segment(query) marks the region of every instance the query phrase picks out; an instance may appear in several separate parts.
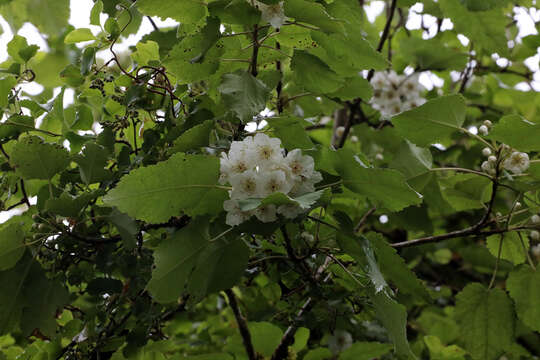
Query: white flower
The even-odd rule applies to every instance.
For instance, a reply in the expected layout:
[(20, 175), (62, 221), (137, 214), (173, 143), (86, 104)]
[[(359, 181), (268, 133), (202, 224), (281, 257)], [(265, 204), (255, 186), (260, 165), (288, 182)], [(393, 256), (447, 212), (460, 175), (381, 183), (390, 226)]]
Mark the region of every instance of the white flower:
[(260, 221), (265, 223), (272, 222), (277, 220), (276, 211), (276, 206), (272, 204), (268, 204), (266, 205), (262, 205), (258, 207), (258, 208), (254, 210), (254, 214), (257, 218)]
[(535, 241), (536, 241), (540, 240), (540, 233), (538, 231), (534, 230), (530, 232), (530, 238)]
[(322, 180), (322, 176), (319, 172), (315, 171), (308, 177), (302, 177), (299, 179), (291, 190), (290, 194), (293, 198), (301, 195), (315, 191), (315, 185)]
[(328, 342), (328, 346), (333, 353), (337, 354), (343, 351), (352, 346), (353, 340), (351, 335), (349, 332), (342, 330), (336, 330), (333, 335), (333, 336), (329, 338)]
[(262, 198), (271, 194), (276, 192), (280, 192), (286, 194), (290, 191), (293, 185), (287, 178), (286, 174), (280, 170), (273, 170), (275, 171), (265, 172), (264, 176), (262, 176), (260, 181), (261, 187), (260, 189)]
[(285, 218), (292, 219), (296, 218), (298, 215), (302, 214), (305, 210), (300, 207), (299, 205), (293, 204), (283, 204), (285, 205), (280, 205), (277, 209), (277, 213), (283, 215)]
[(237, 201), (233, 200), (225, 200), (223, 206), (224, 210), (227, 211), (226, 220), (226, 224), (230, 226), (236, 226), (242, 223), (247, 220), (252, 216), (251, 212), (246, 212), (241, 210)]
[(262, 20), (267, 22), (271, 24), (271, 26), (277, 29), (278, 28), (285, 24), (286, 17), (285, 17), (283, 4), (285, 3), (282, 1), (276, 4), (270, 4), (268, 5), (258, 1), (255, 1), (256, 7), (258, 7), (261, 12), (261, 16)]
[(515, 174), (519, 174), (523, 172), (528, 169), (529, 165), (529, 157), (527, 153), (517, 152), (513, 152), (503, 163), (503, 167), (508, 170)]
[(293, 176), (298, 177), (302, 176), (305, 177), (309, 177), (313, 174), (315, 165), (312, 157), (308, 156), (303, 156), (300, 149), (296, 149), (291, 151), (290, 151), (285, 159), (285, 163), (290, 167), (291, 172)]
[(336, 129), (336, 136), (340, 138), (342, 137), (345, 131), (345, 127), (343, 126), (338, 126)]
[(254, 198), (259, 197), (260, 193), (261, 185), (261, 180), (260, 176), (256, 172), (252, 170), (248, 170), (240, 174), (236, 174), (230, 178), (230, 183), (233, 188), (231, 192), (231, 198), (235, 199), (239, 199)]
[(492, 126), (492, 122), (489, 120), (484, 120), (483, 125), (487, 126), (488, 128)]
[(536, 214), (535, 214), (531, 216), (530, 221), (534, 224), (540, 224), (540, 216)]
[(252, 144), (251, 143), (249, 150), (252, 154), (257, 165), (264, 165), (269, 162), (278, 162), (283, 159), (282, 151), (280, 146), (281, 142), (278, 138), (270, 138), (265, 134), (259, 133), (254, 136)]
[(492, 153), (491, 149), (489, 147), (486, 147), (482, 150), (482, 154), (487, 157), (488, 155), (489, 157)]
[(241, 152), (241, 153), (227, 155), (226, 153), (221, 153), (220, 166), (220, 183), (224, 184), (229, 181), (230, 177), (248, 170), (253, 167), (253, 166), (250, 160), (245, 154), (246, 153)]

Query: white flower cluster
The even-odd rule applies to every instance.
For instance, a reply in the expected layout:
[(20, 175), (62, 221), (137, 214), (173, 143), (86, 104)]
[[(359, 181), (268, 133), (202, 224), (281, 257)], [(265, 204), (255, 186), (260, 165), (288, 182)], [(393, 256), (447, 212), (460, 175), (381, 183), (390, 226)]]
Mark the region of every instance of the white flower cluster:
[(286, 19), (284, 12), (284, 1), (279, 2), (275, 4), (267, 4), (255, 0), (252, 4), (261, 11), (261, 16), (262, 20), (269, 23), (273, 28), (278, 29), (282, 27), (285, 23)]
[[(526, 153), (513, 150), (511, 151), (507, 145), (503, 145), (503, 150), (501, 153), (502, 158), (505, 159), (502, 162), (502, 167), (506, 170), (511, 172), (514, 174), (520, 174), (524, 172), (529, 168), (530, 162), (528, 154)], [(488, 157), (487, 161), (485, 161), (480, 165), (483, 171), (492, 175), (496, 173), (496, 169), (499, 162), (497, 156), (493, 155), (490, 148), (487, 147), (482, 150), (482, 154)]]
[(290, 204), (277, 207), (271, 204), (263, 205), (251, 211), (241, 211), (239, 200), (251, 198), (264, 198), (273, 193), (279, 192), (294, 197), (315, 191), (314, 185), (323, 179), (321, 174), (314, 170), (314, 161), (312, 157), (302, 155), (301, 150), (297, 149), (291, 151), (285, 156), (279, 139), (271, 138), (264, 134), (259, 133), (252, 137), (248, 137), (241, 141), (232, 142), (229, 152), (221, 154), (220, 165), (220, 184), (229, 183), (232, 187), (229, 193), (231, 199), (224, 202), (224, 208), (227, 212), (226, 223), (231, 226), (238, 225), (247, 220), (253, 215), (263, 222), (271, 222), (276, 220), (278, 213), (289, 219), (294, 218), (304, 211), (300, 206)]
[(419, 82), (417, 73), (411, 76), (399, 75), (394, 71), (388, 72), (377, 72), (371, 80), (371, 84), (374, 90), (372, 98), (370, 102), (373, 108), (380, 111), (382, 117), (386, 119), (395, 114), (406, 111), (424, 104), (427, 101), (420, 95), (424, 88)]

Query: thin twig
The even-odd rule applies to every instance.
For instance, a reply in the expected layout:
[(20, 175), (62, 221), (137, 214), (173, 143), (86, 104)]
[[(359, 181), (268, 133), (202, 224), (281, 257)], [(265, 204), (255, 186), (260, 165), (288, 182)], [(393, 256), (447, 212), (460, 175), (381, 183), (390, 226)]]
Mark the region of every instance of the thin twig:
[(362, 228), (365, 224), (368, 218), (376, 211), (376, 207), (375, 206), (371, 208), (362, 216), (362, 217), (354, 229), (354, 233), (358, 233)]
[(240, 333), (242, 337), (244, 346), (249, 360), (256, 360), (257, 358), (254, 348), (252, 343), (251, 336), (246, 320), (242, 314), (238, 305), (236, 297), (232, 289), (226, 289), (225, 292), (228, 298), (230, 307), (232, 309), (238, 325)]

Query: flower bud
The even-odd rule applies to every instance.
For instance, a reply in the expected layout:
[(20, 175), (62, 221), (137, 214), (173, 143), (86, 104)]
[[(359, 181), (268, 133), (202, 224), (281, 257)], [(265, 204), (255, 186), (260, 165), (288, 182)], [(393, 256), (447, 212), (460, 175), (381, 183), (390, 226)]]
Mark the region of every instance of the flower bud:
[(485, 125), (481, 125), (483, 126), (480, 126), (478, 130), (479, 130), (479, 133), (485, 136), (488, 135), (489, 131), (488, 127)]
[(491, 155), (492, 153), (491, 149), (487, 147), (482, 150), (482, 154), (487, 157)]
[(488, 157), (488, 162), (489, 162), (493, 164), (497, 162), (497, 157), (493, 155), (492, 155)]
[(530, 221), (534, 224), (539, 224), (540, 222), (540, 216), (536, 214), (531, 216)]
[(483, 125), (487, 126), (485, 127), (490, 127), (492, 126), (492, 122), (489, 120), (484, 120)]
[(540, 233), (538, 231), (534, 230), (530, 232), (530, 238), (535, 241), (536, 241), (540, 240)]
[(375, 155), (375, 159), (380, 161), (384, 160), (384, 155), (380, 153), (378, 153)]
[(345, 131), (345, 127), (341, 126), (340, 126), (336, 128), (336, 136), (341, 138), (343, 135)]
[(350, 141), (354, 143), (357, 143), (359, 140), (360, 139), (356, 136), (351, 136)]
[(536, 245), (531, 248), (532, 254), (536, 257), (540, 257), (540, 244), (538, 244)]
[(522, 206), (522, 205), (519, 201), (515, 203), (514, 208), (515, 210), (516, 208), (516, 210), (521, 208)]

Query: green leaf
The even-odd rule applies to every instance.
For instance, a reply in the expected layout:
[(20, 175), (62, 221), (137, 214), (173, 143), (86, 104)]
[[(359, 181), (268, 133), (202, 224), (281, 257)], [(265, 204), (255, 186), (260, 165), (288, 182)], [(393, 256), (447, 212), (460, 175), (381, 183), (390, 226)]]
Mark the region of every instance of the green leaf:
[(66, 192), (62, 193), (58, 198), (52, 198), (48, 199), (45, 203), (45, 210), (56, 214), (62, 216), (77, 218), (79, 215), (82, 209), (86, 207), (90, 201), (103, 194), (103, 191), (99, 190), (93, 192), (83, 193), (78, 196), (73, 196)]
[(334, 167), (341, 177), (343, 181), (343, 185), (350, 190), (359, 194), (367, 196), (370, 200), (382, 207), (386, 208), (391, 211), (399, 211), (408, 206), (422, 203), (422, 196), (416, 192), (406, 183), (405, 178), (400, 172), (391, 169), (369, 168), (364, 165), (350, 150), (344, 149), (340, 149), (336, 154), (336, 158), (334, 163)]
[(223, 22), (227, 23), (243, 25), (252, 27), (254, 24), (258, 24), (260, 20), (261, 14), (256, 8), (247, 3), (243, 0), (219, 0), (208, 3), (208, 6), (211, 16), (218, 16)]
[(155, 267), (148, 288), (157, 301), (165, 303), (174, 301), (186, 291), (190, 294), (190, 301), (199, 301), (208, 294), (233, 287), (241, 277), (246, 267), (249, 256), (249, 249), (239, 238), (219, 238), (210, 240), (208, 229), (208, 218), (192, 220), (190, 224), (176, 232), (170, 239), (162, 241), (154, 253)]
[(333, 355), (329, 349), (325, 348), (316, 348), (318, 349), (313, 349), (308, 352), (304, 357), (304, 360), (325, 360), (331, 358)]
[(19, 35), (15, 35), (11, 41), (7, 44), (7, 50), (8, 54), (12, 57), (14, 61), (18, 62), (23, 63), (25, 62), (19, 53), (28, 46), (27, 39)]
[(505, 14), (498, 8), (487, 11), (470, 11), (462, 4), (460, 0), (442, 0), (438, 3), (446, 18), (449, 17), (453, 22), (455, 31), (463, 34), (471, 40), (474, 44), (476, 49), (481, 49), (489, 54), (496, 52), (501, 56), (507, 56), (509, 52), (507, 45), (507, 39), (505, 33), (505, 27), (500, 25), (506, 23)]
[(224, 47), (219, 40), (220, 36), (220, 23), (218, 18), (209, 18), (206, 26), (198, 33), (184, 37), (170, 51), (167, 58), (164, 60), (168, 70), (178, 78), (178, 82), (184, 84), (204, 80), (208, 80), (208, 77), (216, 72), (220, 65), (219, 57), (224, 53)]
[(94, 63), (95, 59), (95, 55), (97, 51), (97, 47), (88, 47), (83, 50), (83, 54), (81, 58), (81, 62), (80, 71), (81, 75), (86, 75), (90, 72), (91, 68)]
[(295, 50), (291, 62), (291, 69), (293, 70), (296, 81), (308, 91), (318, 94), (332, 93), (338, 90), (344, 85), (344, 81), (340, 79), (334, 71), (325, 63), (317, 57), (304, 51)]
[(88, 142), (85, 146), (81, 154), (76, 156), (74, 160), (79, 166), (79, 172), (83, 182), (88, 185), (94, 183), (103, 181), (111, 178), (111, 174), (105, 168), (108, 161), (108, 151), (102, 146), (92, 142)]
[(335, 32), (342, 32), (343, 28), (339, 21), (331, 17), (322, 5), (313, 1), (303, 0), (289, 0), (284, 2), (284, 11), (286, 16), (294, 18), (297, 21), (311, 24), (316, 26), (323, 31), (332, 33)]
[(474, 359), (489, 360), (496, 359), (507, 349), (512, 345), (514, 333), (514, 321), (512, 305), (511, 301), (505, 292), (499, 289), (494, 289), (488, 290), (482, 285), (478, 283), (471, 283), (466, 286), (456, 297), (455, 317), (461, 329), (461, 340)]
[(171, 153), (184, 152), (191, 150), (196, 150), (209, 144), (209, 138), (212, 131), (214, 127), (214, 120), (208, 120), (200, 124), (195, 126), (189, 129), (176, 139), (175, 140), (170, 151)]
[(409, 179), (428, 172), (432, 168), (433, 158), (429, 149), (419, 147), (404, 139), (400, 145), (393, 159), (389, 166), (401, 172)]
[(499, 141), (508, 145), (521, 151), (536, 151), (540, 150), (540, 144), (538, 140), (540, 136), (540, 124), (529, 121), (518, 115), (505, 115), (494, 125), (489, 134), (489, 138)]
[(431, 100), (419, 107), (402, 113), (392, 118), (392, 122), (395, 126), (398, 133), (412, 142), (419, 146), (426, 147), (432, 144), (449, 138), (450, 135), (461, 128), (465, 119), (465, 100), (459, 95), (448, 95)]
[(136, 44), (137, 51), (132, 54), (133, 59), (139, 66), (146, 65), (153, 60), (160, 61), (159, 49), (159, 45), (154, 41), (149, 40), (145, 42), (140, 42)]
[(431, 302), (431, 298), (425, 287), (416, 276), (408, 267), (402, 257), (398, 255), (396, 250), (389, 245), (380, 234), (372, 234), (368, 237), (373, 247), (377, 258), (377, 261), (385, 278), (394, 283), (399, 290), (416, 298), (423, 299), (424, 301)]
[(0, 272), (0, 287), (4, 290), (0, 292), (0, 336), (20, 327), (25, 336), (29, 336), (35, 328), (45, 335), (53, 335), (56, 326), (55, 317), (57, 310), (67, 302), (67, 291), (61, 286), (59, 282), (47, 279), (40, 265), (30, 255), (26, 255), (18, 262), (16, 266), (6, 271)]
[(103, 10), (103, 4), (102, 0), (97, 0), (99, 1), (96, 1), (91, 10), (90, 17), (90, 24), (98, 26), (100, 26), (100, 15)]
[(10, 161), (20, 174), (26, 179), (51, 179), (54, 175), (63, 170), (69, 165), (69, 155), (67, 150), (60, 145), (56, 144), (45, 143), (42, 138), (35, 136), (27, 136), (17, 142), (13, 148)]
[(222, 211), (223, 202), (228, 196), (224, 189), (216, 185), (219, 177), (219, 159), (215, 157), (202, 155), (186, 155), (182, 153), (177, 153), (167, 160), (157, 164), (135, 170), (122, 178), (115, 188), (106, 195), (103, 200), (106, 204), (118, 207), (119, 210), (135, 218), (152, 223), (160, 223), (165, 222), (173, 216), (179, 215), (183, 212), (191, 216), (206, 214), (216, 214)]
[(64, 39), (65, 44), (72, 44), (80, 42), (98, 39), (94, 36), (89, 28), (79, 28), (74, 30), (73, 30), (69, 33), (68, 33)]
[(27, 18), (24, 20), (30, 22), (36, 26), (42, 32), (47, 34), (56, 36), (62, 33), (65, 27), (67, 27), (70, 14), (70, 0), (49, 0), (45, 1), (41, 0), (27, 0)]
[(0, 227), (0, 271), (8, 270), (14, 266), (23, 255), (25, 251), (24, 234), (22, 227), (17, 223), (10, 223)]
[(394, 344), (394, 350), (398, 355), (411, 356), (414, 358), (410, 349), (406, 334), (407, 315), (406, 308), (391, 298), (392, 291), (388, 286), (377, 263), (373, 249), (367, 239), (353, 238), (342, 233), (338, 233), (337, 239), (341, 248), (358, 262), (367, 274), (373, 286), (368, 289), (368, 295), (375, 309), (376, 315), (379, 320), (388, 332), (390, 338)]
[(345, 79), (345, 85), (333, 93), (329, 94), (329, 97), (336, 97), (340, 99), (345, 101), (349, 101), (358, 98), (360, 98), (366, 102), (370, 100), (373, 92), (371, 86), (367, 80), (363, 78), (358, 76), (350, 79)]
[(378, 358), (386, 354), (392, 350), (392, 345), (375, 342), (355, 342), (351, 347), (341, 352), (339, 356), (339, 360), (370, 360), (374, 358)]
[(438, 39), (429, 39), (427, 40), (414, 37), (408, 37), (400, 41), (400, 55), (407, 59), (407, 62), (416, 65), (419, 69), (440, 70), (462, 70), (466, 65), (468, 56), (465, 52), (445, 46), (444, 42)]
[(487, 248), (493, 256), (497, 257), (501, 239), (502, 240), (503, 241), (501, 251), (501, 258), (509, 261), (516, 265), (526, 262), (526, 253), (529, 247), (528, 238), (523, 235), (523, 244), (517, 232), (506, 232), (503, 239), (502, 239), (500, 235), (493, 235), (488, 237), (486, 241)]
[(509, 276), (506, 283), (506, 287), (511, 297), (515, 301), (516, 312), (519, 319), (533, 330), (540, 331), (540, 270), (532, 270), (528, 265), (524, 265), (512, 271)]
[(11, 76), (8, 76), (0, 80), (0, 107), (5, 108), (8, 104), (8, 97), (10, 93), (12, 88), (17, 84), (17, 81), (15, 77)]
[(460, 1), (468, 10), (473, 11), (484, 11), (492, 9), (498, 7), (506, 5), (509, 1), (507, 0), (486, 0), (482, 1), (468, 0), (460, 0)]
[(185, 227), (179, 230), (170, 238), (162, 241), (154, 253), (155, 268), (152, 272), (152, 277), (147, 286), (148, 289), (154, 298), (159, 302), (165, 303), (177, 300), (183, 292), (187, 282), (197, 261), (200, 254), (209, 245), (208, 224), (205, 220), (193, 221)]
[(388, 66), (388, 63), (382, 54), (376, 51), (367, 40), (358, 35), (328, 34), (313, 31), (310, 36), (317, 42), (318, 46), (310, 50), (311, 53), (317, 56), (326, 63), (339, 75), (347, 77), (352, 77), (358, 75), (358, 71), (371, 69), (382, 70)]
[(207, 8), (205, 3), (197, 0), (185, 0), (172, 2), (167, 0), (137, 0), (137, 6), (140, 11), (146, 15), (157, 16), (161, 17), (162, 19), (171, 18), (178, 21), (183, 24), (189, 24), (200, 23), (207, 15)]
[(291, 344), (291, 348), (297, 353), (304, 349), (307, 345), (310, 335), (310, 330), (306, 328), (302, 327), (301, 327), (297, 329), (297, 330), (294, 337), (294, 342), (292, 346)]
[(256, 351), (267, 357), (271, 356), (274, 351), (280, 343), (283, 333), (281, 329), (271, 323), (267, 322), (250, 322), (248, 325), (252, 338), (253, 346)]
[(414, 359), (415, 357), (411, 351), (406, 335), (407, 315), (406, 308), (394, 300), (384, 291), (377, 292), (371, 289), (368, 294), (375, 310), (378, 319), (386, 329), (390, 338), (394, 344), (394, 350), (397, 354)]
[(222, 96), (224, 102), (244, 123), (252, 120), (253, 116), (264, 110), (270, 91), (263, 82), (257, 79), (247, 72), (241, 72), (238, 74), (227, 74), (223, 75), (222, 82), (218, 89)]
[(136, 245), (136, 236), (138, 232), (138, 227), (136, 221), (127, 215), (118, 211), (117, 209), (113, 209), (109, 215), (107, 215), (107, 220), (111, 222), (117, 229), (124, 243), (124, 247), (128, 249), (134, 249)]
[(282, 117), (280, 118), (269, 118), (267, 121), (272, 129), (273, 129), (274, 135), (280, 139), (285, 149), (289, 150), (298, 149), (311, 149), (315, 147), (311, 139), (305, 130), (303, 124), (305, 121), (299, 118), (293, 117)]
[(210, 242), (206, 249), (199, 256), (192, 275), (189, 280), (187, 292), (197, 300), (201, 299), (207, 295), (213, 293), (233, 287), (241, 278), (246, 268), (249, 259), (250, 251), (246, 244), (238, 238), (224, 238)]
[(466, 351), (455, 345), (444, 346), (439, 338), (435, 336), (429, 335), (424, 337), (424, 342), (428, 348), (430, 353), (430, 359), (435, 360), (465, 360)]

